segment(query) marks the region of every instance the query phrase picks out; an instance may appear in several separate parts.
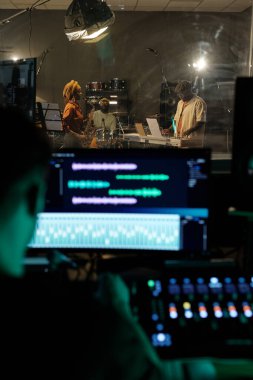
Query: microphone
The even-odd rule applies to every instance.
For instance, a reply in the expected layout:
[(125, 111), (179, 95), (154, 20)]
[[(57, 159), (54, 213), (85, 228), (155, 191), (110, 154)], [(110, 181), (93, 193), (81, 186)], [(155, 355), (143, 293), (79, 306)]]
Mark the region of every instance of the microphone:
[(154, 49), (149, 47), (150, 48), (146, 48), (146, 52), (147, 51), (151, 52), (157, 56), (159, 55), (159, 52), (158, 51)]

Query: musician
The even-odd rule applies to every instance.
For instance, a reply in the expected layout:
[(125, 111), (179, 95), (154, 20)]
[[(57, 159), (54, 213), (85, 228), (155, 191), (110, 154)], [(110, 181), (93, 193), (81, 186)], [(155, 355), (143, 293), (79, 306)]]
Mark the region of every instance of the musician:
[(116, 118), (113, 114), (109, 112), (109, 101), (107, 98), (103, 98), (99, 101), (100, 109), (101, 110), (96, 110), (94, 113), (93, 118), (93, 122), (96, 129), (100, 128), (104, 128), (109, 129), (112, 133), (116, 128)]
[(65, 106), (63, 113), (62, 120), (62, 127), (65, 134), (64, 139), (63, 148), (83, 148), (85, 144), (86, 138), (83, 130), (84, 126), (84, 118), (82, 110), (79, 103), (82, 93), (81, 87), (77, 81), (72, 80), (64, 86), (63, 95)]
[[(106, 98), (102, 98), (99, 102), (100, 109), (94, 111), (92, 115), (92, 119), (93, 125), (97, 133), (102, 130), (110, 131), (109, 132), (109, 136), (112, 136), (113, 133), (116, 128), (116, 124), (117, 124), (116, 118), (113, 114), (109, 112), (109, 100)], [(90, 147), (91, 148), (98, 148), (99, 144), (98, 140), (100, 139), (98, 137), (94, 137), (91, 142)]]
[[(182, 138), (196, 138), (203, 139), (206, 120), (207, 106), (205, 102), (201, 97), (194, 94), (192, 90), (192, 83), (186, 80), (182, 80), (177, 84), (175, 88), (175, 92), (180, 99), (177, 105), (176, 113), (174, 118), (176, 129), (174, 133), (175, 137)], [(164, 130), (164, 134), (168, 134), (170, 129)]]

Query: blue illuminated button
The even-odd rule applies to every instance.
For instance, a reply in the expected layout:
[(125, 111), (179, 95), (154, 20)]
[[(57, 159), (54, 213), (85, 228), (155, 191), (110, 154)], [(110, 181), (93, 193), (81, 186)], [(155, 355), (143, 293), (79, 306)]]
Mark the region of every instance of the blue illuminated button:
[(185, 284), (185, 282), (182, 286), (183, 290), (183, 293), (186, 294), (194, 294), (194, 288), (193, 284), (189, 283)]
[(181, 290), (180, 291), (180, 286), (178, 284), (174, 283), (170, 283), (168, 286), (168, 290), (169, 294), (174, 295), (176, 295), (180, 294)]
[(208, 287), (205, 283), (203, 278), (199, 277), (201, 278), (197, 278), (197, 280), (196, 289), (198, 294), (203, 294), (207, 295), (209, 293), (208, 288)]
[(241, 294), (245, 294), (250, 292), (250, 288), (248, 284), (244, 282), (239, 282), (238, 280), (238, 287), (239, 291)]
[(223, 293), (222, 292), (222, 286), (223, 288), (222, 284), (217, 277), (211, 277), (209, 283), (209, 287), (211, 292), (215, 294)]
[(148, 280), (147, 284), (151, 291), (152, 291), (152, 295), (155, 297), (158, 297), (162, 291), (162, 285), (160, 280), (155, 280), (155, 281), (151, 279), (152, 280)]
[(164, 329), (164, 325), (160, 323), (159, 324), (158, 323), (156, 327), (157, 331), (162, 331)]
[(224, 286), (226, 293), (230, 294), (235, 293), (237, 292), (235, 284), (233, 284), (232, 279), (230, 277), (226, 277), (224, 280)]
[(161, 333), (152, 334), (151, 338), (152, 344), (153, 346), (158, 347), (168, 347), (172, 345), (171, 335), (167, 333), (163, 333), (159, 332)]

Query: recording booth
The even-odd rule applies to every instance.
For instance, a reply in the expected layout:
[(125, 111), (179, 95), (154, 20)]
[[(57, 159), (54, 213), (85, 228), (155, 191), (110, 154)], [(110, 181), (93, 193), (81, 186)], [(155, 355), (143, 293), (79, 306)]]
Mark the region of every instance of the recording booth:
[(211, 153), (209, 149), (157, 149), (150, 154), (146, 149), (130, 149), (122, 150), (120, 155), (113, 149), (90, 150), (66, 151), (53, 153), (45, 210), (38, 217), (35, 233), (29, 245), (28, 263), (37, 256), (42, 267), (43, 256), (47, 260), (52, 252), (61, 252), (71, 261), (73, 252), (95, 252), (99, 254), (98, 263), (98, 272), (111, 271), (121, 274), (129, 288), (132, 311), (146, 332), (152, 344), (162, 358), (193, 357), (191, 356), (243, 357), (252, 356), (253, 340), (252, 321), (253, 277), (246, 275), (231, 261), (217, 261), (209, 251), (210, 196), (210, 167)]

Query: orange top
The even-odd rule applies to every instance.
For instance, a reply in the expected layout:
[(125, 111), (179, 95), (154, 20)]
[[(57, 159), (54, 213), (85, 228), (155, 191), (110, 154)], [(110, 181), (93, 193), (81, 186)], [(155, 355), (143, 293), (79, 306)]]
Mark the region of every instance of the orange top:
[(78, 103), (70, 100), (66, 105), (63, 112), (62, 121), (62, 127), (64, 131), (65, 132), (69, 132), (67, 131), (71, 130), (79, 134), (81, 134), (83, 127), (84, 117), (81, 108)]

